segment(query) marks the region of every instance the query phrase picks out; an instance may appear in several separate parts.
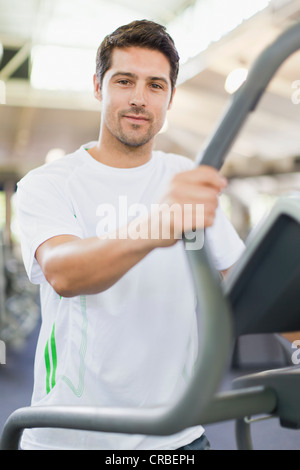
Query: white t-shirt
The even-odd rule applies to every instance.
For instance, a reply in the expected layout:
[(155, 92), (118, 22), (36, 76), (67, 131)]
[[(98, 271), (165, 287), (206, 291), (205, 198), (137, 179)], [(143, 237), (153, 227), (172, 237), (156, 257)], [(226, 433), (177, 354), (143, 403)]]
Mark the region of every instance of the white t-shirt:
[[(96, 142), (90, 142), (72, 154), (29, 172), (18, 184), (18, 215), (21, 234), (21, 245), (25, 268), (32, 283), (40, 284), (42, 317), (42, 323), (36, 353), (32, 405), (58, 405), (147, 408), (170, 405), (184, 390), (192, 373), (198, 348), (195, 318), (195, 294), (183, 244), (180, 240), (175, 246), (153, 250), (109, 289), (97, 295), (84, 295), (67, 298), (60, 297), (46, 280), (35, 258), (36, 248), (46, 240), (56, 235), (69, 234), (84, 238), (99, 235), (104, 226), (101, 222), (101, 210), (109, 204), (116, 208), (120, 226), (126, 221), (124, 202), (129, 207), (136, 202), (148, 206), (157, 201), (173, 174), (193, 168), (193, 162), (182, 156), (155, 151), (150, 162), (138, 167), (123, 169), (103, 165), (91, 157), (85, 149), (94, 146)], [(51, 429), (25, 430), (22, 441), (22, 449), (175, 449), (192, 441), (203, 433), (203, 427), (197, 426), (169, 436), (150, 436)], [(245, 246), (219, 208), (215, 224), (205, 232), (217, 270), (226, 269), (236, 261)]]

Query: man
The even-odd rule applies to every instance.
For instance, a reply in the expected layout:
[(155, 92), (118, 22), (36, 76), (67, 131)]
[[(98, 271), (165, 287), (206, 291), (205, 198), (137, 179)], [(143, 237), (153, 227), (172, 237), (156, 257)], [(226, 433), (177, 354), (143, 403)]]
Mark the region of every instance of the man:
[[(218, 195), (227, 184), (215, 169), (205, 166), (196, 169), (189, 159), (153, 150), (154, 139), (164, 123), (167, 111), (173, 103), (179, 58), (173, 42), (162, 26), (144, 19), (122, 27), (104, 39), (98, 51), (94, 88), (95, 97), (103, 104), (99, 140), (88, 144), (62, 159), (30, 172), (18, 185), (18, 209), (24, 263), (31, 281), (40, 284), (41, 294), (42, 324), (36, 354), (33, 405), (86, 405), (104, 407), (154, 407), (168, 405), (183, 391), (192, 374), (198, 346), (195, 324), (195, 295), (180, 234), (206, 227), (206, 236), (213, 252), (216, 268), (223, 273), (238, 259), (244, 245), (218, 207)], [(196, 440), (202, 449), (206, 446), (202, 426), (197, 426), (171, 436), (145, 436), (43, 429), (26, 431), (21, 445), (25, 449), (178, 449)], [(198, 217), (198, 206), (204, 207), (204, 217)]]

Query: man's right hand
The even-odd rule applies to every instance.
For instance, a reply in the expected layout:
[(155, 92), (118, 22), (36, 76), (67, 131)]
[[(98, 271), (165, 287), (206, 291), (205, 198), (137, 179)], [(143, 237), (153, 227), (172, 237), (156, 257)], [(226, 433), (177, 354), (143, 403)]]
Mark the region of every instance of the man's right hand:
[(151, 225), (151, 235), (155, 234), (156, 238), (152, 242), (158, 246), (170, 246), (174, 244), (181, 238), (183, 233), (203, 229), (212, 225), (214, 221), (216, 210), (218, 206), (218, 197), (221, 191), (226, 187), (227, 183), (226, 179), (220, 175), (218, 171), (211, 167), (203, 165), (191, 170), (178, 173), (172, 179), (160, 201), (152, 212), (148, 221), (149, 226), (148, 231)]

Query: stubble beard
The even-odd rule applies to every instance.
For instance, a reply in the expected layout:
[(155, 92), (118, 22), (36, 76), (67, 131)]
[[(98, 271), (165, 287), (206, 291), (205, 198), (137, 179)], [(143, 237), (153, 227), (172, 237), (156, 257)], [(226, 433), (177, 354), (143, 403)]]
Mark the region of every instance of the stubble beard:
[[(132, 148), (138, 148), (146, 144), (153, 139), (154, 135), (153, 131), (152, 130), (152, 126), (150, 126), (150, 127), (146, 133), (142, 135), (136, 135), (131, 135), (123, 130), (121, 126), (119, 126), (119, 130), (116, 134), (116, 138), (119, 139), (117, 140), (127, 147)], [(133, 133), (134, 134), (135, 130), (137, 134), (138, 133), (140, 126), (138, 125), (133, 125), (135, 124), (131, 125), (131, 126)]]
[[(141, 108), (137, 107), (123, 112), (119, 114), (118, 118), (118, 122), (116, 130), (114, 134), (118, 141), (127, 147), (135, 149), (144, 146), (154, 138), (156, 133), (153, 124), (153, 116), (146, 112)], [(129, 123), (130, 129), (131, 130), (125, 131), (123, 125), (124, 116), (130, 114), (128, 115), (145, 116), (148, 120), (148, 126), (145, 132), (141, 131), (142, 124)]]

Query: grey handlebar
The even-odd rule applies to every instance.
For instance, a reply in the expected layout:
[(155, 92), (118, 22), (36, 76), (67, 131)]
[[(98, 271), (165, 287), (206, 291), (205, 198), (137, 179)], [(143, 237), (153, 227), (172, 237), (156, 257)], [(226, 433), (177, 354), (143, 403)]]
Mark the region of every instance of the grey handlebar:
[(225, 159), (227, 153), (234, 141), (248, 114), (254, 110), (266, 88), (276, 72), (281, 65), (286, 59), (300, 48), (300, 23), (296, 23), (285, 31), (270, 45), (260, 54), (250, 69), (247, 79), (237, 92), (233, 96), (232, 101), (212, 136), (206, 146), (204, 153), (198, 157), (197, 162), (199, 165), (201, 157), (201, 163), (220, 169)]
[[(196, 364), (193, 377), (184, 394), (168, 408), (144, 409), (119, 409), (95, 408), (94, 414), (90, 407), (85, 409), (82, 407), (75, 410), (71, 407), (40, 407), (30, 407), (17, 410), (9, 417), (3, 430), (0, 447), (2, 449), (17, 449), (21, 434), (24, 428), (45, 427), (83, 429), (111, 432), (134, 433), (156, 435), (169, 435), (201, 422), (201, 416), (211, 400), (223, 376), (224, 370), (227, 364), (232, 344), (232, 332), (231, 315), (219, 285), (217, 290), (215, 285), (217, 281), (212, 273), (209, 260), (201, 256), (201, 260), (193, 274), (200, 287), (199, 292), (203, 307), (208, 306), (205, 310), (205, 333)], [(216, 360), (216, 344), (222, 353)], [(210, 367), (213, 362), (215, 367)]]

